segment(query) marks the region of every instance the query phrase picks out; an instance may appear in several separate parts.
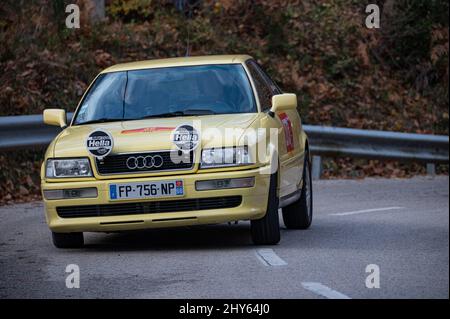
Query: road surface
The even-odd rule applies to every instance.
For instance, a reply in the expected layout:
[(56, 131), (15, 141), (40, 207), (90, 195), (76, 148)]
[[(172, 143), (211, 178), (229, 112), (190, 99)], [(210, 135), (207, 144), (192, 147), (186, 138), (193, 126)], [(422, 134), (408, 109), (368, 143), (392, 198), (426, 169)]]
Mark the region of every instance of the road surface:
[[(60, 250), (53, 247), (50, 234), (45, 223), (42, 203), (38, 202), (0, 207), (0, 298), (449, 298), (449, 179), (443, 176), (434, 178), (422, 177), (407, 179), (325, 180), (314, 182), (314, 219), (312, 227), (307, 231), (287, 230), (282, 223), (282, 239), (279, 245), (260, 247), (251, 245), (248, 222), (241, 222), (237, 225), (221, 225), (115, 234), (85, 234), (86, 248), (74, 250)], [(75, 263), (80, 269), (80, 288), (66, 288), (66, 266)], [(379, 288), (367, 288), (366, 283), (373, 287), (379, 282)]]

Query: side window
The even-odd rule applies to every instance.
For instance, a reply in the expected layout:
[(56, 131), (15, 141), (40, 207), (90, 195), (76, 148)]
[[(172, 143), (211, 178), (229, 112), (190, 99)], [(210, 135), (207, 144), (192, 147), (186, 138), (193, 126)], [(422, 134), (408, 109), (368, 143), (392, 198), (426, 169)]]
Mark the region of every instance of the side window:
[(276, 85), (261, 69), (257, 63), (253, 60), (247, 60), (246, 64), (253, 79), (254, 80), (259, 99), (263, 111), (270, 109), (272, 96), (277, 94), (281, 94), (281, 91)]
[(260, 65), (255, 62), (256, 66), (256, 67), (260, 72), (270, 87), (274, 95), (282, 94), (283, 93), (281, 89), (278, 86), (270, 77), (262, 68)]

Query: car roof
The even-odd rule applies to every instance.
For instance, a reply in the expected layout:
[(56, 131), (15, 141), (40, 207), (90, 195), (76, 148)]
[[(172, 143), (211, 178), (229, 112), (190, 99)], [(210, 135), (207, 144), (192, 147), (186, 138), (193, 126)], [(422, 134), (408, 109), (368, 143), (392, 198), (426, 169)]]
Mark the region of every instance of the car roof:
[(155, 68), (169, 67), (186, 66), (198, 65), (219, 64), (224, 64), (243, 63), (247, 60), (253, 58), (248, 55), (212, 55), (208, 56), (183, 57), (162, 59), (149, 60), (126, 63), (117, 64), (107, 68), (100, 73), (108, 73), (112, 72), (133, 70)]

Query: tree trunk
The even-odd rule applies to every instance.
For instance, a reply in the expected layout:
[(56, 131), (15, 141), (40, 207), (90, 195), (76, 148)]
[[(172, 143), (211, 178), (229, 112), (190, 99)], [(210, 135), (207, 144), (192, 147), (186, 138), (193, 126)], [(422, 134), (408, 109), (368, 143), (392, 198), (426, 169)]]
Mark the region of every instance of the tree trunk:
[(91, 22), (94, 23), (95, 23), (104, 19), (105, 17), (105, 0), (90, 0), (90, 1), (92, 5), (91, 18)]

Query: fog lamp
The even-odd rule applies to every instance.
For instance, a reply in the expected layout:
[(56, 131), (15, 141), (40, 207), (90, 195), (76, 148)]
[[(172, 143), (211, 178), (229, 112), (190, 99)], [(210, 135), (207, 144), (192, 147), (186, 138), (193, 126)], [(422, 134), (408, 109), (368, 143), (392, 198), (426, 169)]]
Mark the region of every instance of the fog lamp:
[(253, 187), (255, 182), (255, 177), (246, 177), (244, 178), (236, 178), (220, 179), (200, 181), (196, 181), (196, 190), (199, 191), (208, 190), (223, 189), (244, 188)]
[(49, 200), (62, 199), (85, 198), (95, 198), (99, 195), (98, 194), (97, 188), (92, 187), (94, 188), (86, 188), (70, 189), (48, 190), (44, 190), (44, 195), (45, 199)]

